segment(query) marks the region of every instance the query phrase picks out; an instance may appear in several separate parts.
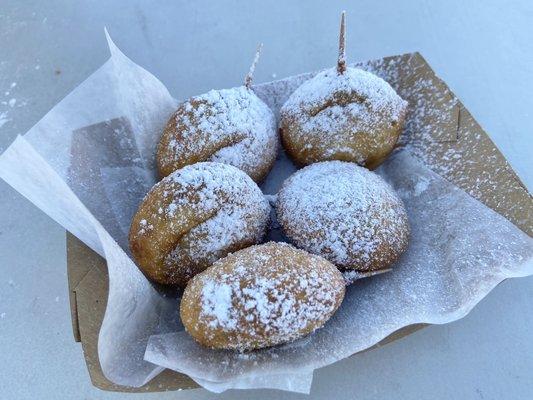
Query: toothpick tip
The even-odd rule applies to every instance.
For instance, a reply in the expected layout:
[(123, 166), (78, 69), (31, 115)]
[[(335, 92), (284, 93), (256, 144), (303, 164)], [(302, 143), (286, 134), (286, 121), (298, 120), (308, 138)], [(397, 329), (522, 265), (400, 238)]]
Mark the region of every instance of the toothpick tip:
[(346, 58), (345, 49), (346, 39), (345, 16), (346, 12), (342, 10), (341, 16), (341, 20), (339, 38), (339, 53), (338, 57), (337, 70), (339, 74), (343, 74), (346, 69)]
[(263, 43), (259, 43), (257, 47), (256, 52), (248, 73), (245, 78), (244, 82), (244, 86), (249, 89), (251, 87), (254, 73), (256, 65), (258, 61), (263, 47)]

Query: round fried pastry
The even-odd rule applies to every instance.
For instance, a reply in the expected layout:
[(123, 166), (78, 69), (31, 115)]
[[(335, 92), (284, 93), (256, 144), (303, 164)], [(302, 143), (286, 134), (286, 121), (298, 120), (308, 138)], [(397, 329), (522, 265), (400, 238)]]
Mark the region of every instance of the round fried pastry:
[(316, 162), (331, 160), (337, 160), (353, 162), (371, 169), (380, 165), (393, 149), (402, 130), (406, 113), (407, 103), (401, 99), (387, 82), (373, 74), (359, 69), (349, 67), (341, 74), (334, 68), (323, 71), (302, 84), (289, 98), (280, 110), (280, 131), (283, 146), (292, 159), (300, 165), (307, 165)]
[(353, 163), (337, 161), (329, 161), (310, 165), (296, 172), (285, 181), (277, 197), (276, 211), (278, 221), (287, 237), (298, 247), (322, 256), (342, 269), (362, 271), (372, 271), (388, 269), (407, 248), (409, 233), (408, 219), (403, 203), (391, 187), (376, 174)]
[(251, 87), (254, 72), (262, 47), (260, 43), (249, 71), (245, 78), (243, 86), (230, 89), (212, 90), (202, 95), (194, 97), (181, 104), (167, 123), (159, 143), (156, 157), (160, 175), (164, 177), (175, 170), (200, 161), (211, 161), (230, 164), (244, 171), (256, 182), (262, 181), (271, 169), (276, 158), (278, 143), (274, 113), (253, 91)]
[(218, 259), (229, 253), (260, 242), (264, 236), (269, 219), (270, 206), (257, 186), (243, 171), (229, 165), (209, 162), (190, 165), (174, 172), (155, 185), (146, 196), (135, 215), (132, 222), (129, 235), (130, 248), (139, 268), (152, 280), (162, 284), (184, 286), (191, 277), (205, 269)]

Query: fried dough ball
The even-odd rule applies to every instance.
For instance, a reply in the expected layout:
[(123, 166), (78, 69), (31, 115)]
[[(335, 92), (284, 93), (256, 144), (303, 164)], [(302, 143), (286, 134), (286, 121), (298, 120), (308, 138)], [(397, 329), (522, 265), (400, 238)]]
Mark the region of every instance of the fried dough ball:
[(342, 73), (334, 68), (323, 71), (307, 81), (297, 88), (282, 107), (280, 113), (280, 132), (283, 146), (291, 158), (299, 165), (306, 165), (317, 162), (331, 160), (349, 161), (373, 169), (382, 163), (395, 146), (403, 127), (408, 103), (401, 99), (387, 82), (373, 74), (356, 68), (347, 67)]
[(337, 161), (314, 163), (298, 171), (285, 181), (278, 195), (276, 207), (277, 218), (285, 234), (296, 246), (324, 257), (343, 270), (372, 271), (388, 269), (407, 248), (409, 232), (408, 218), (403, 203), (391, 187), (376, 174), (353, 163)]
[(256, 182), (262, 181), (270, 170), (276, 158), (278, 143), (278, 137), (274, 115), (267, 105), (257, 97), (251, 88), (242, 86), (232, 89), (212, 90), (205, 94), (191, 98), (180, 105), (165, 127), (158, 146), (156, 158), (160, 176), (166, 176), (175, 170), (200, 161), (210, 161), (230, 164), (244, 171)]
[(333, 314), (341, 303), (345, 292), (344, 279), (334, 265), (322, 258), (297, 249), (287, 243), (270, 243), (250, 247), (239, 251), (219, 260), (204, 272), (194, 277), (189, 283), (182, 298), (180, 309), (181, 318), (186, 330), (196, 341), (205, 346), (218, 349), (230, 349), (242, 351), (262, 348), (292, 341), (310, 333), (323, 325)]
[(260, 242), (265, 234), (269, 218), (270, 207), (257, 185), (241, 170), (226, 164), (207, 162), (190, 165), (174, 172), (155, 185), (146, 196), (135, 215), (132, 222), (129, 235), (130, 248), (138, 266), (149, 279), (162, 284), (184, 286), (191, 277), (205, 269), (218, 259), (225, 256), (229, 253)]

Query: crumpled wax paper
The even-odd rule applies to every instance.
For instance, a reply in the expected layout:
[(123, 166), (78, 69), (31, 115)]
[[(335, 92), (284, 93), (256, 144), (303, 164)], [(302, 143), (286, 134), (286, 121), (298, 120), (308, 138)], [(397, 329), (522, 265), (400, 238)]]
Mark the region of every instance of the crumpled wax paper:
[[(206, 349), (199, 346), (185, 333), (179, 319), (179, 299), (162, 293), (151, 285), (139, 271), (130, 257), (127, 242), (130, 221), (143, 196), (156, 181), (154, 161), (155, 147), (163, 127), (177, 103), (160, 81), (123, 55), (108, 37), (111, 58), (99, 69), (55, 107), (24, 136), (19, 136), (0, 158), (0, 177), (107, 260), (109, 275), (109, 298), (99, 337), (98, 350), (102, 371), (109, 380), (121, 385), (141, 386), (167, 367), (185, 373), (207, 389), (218, 392), (231, 388), (272, 388), (309, 393), (314, 369), (334, 362), (371, 346), (399, 328), (416, 323), (446, 323), (462, 317), (503, 279), (533, 274), (533, 240), (507, 220), (433, 172), (403, 149), (392, 157), (377, 171), (395, 188), (406, 204), (412, 230), (409, 248), (391, 272), (355, 282), (348, 289), (342, 306), (325, 327), (298, 341), (282, 346), (244, 354)], [(255, 87), (256, 92), (277, 113), (282, 103), (295, 88), (311, 75), (307, 74)], [(262, 188), (266, 194), (275, 194), (282, 181), (296, 169), (282, 153)], [(268, 235), (272, 239), (284, 239), (277, 228)], [(361, 66), (370, 70), (380, 65), (378, 60)]]

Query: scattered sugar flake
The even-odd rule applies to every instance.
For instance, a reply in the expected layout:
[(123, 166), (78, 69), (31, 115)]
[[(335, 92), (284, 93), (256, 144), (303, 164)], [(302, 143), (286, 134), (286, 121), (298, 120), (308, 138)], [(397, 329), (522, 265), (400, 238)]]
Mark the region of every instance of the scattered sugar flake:
[(59, 302), (60, 299), (59, 296), (56, 296), (54, 300), (55, 302)]
[(172, 203), (168, 205), (168, 215), (173, 216), (175, 213), (177, 209), (177, 205), (174, 203)]
[(420, 177), (420, 178), (417, 182), (414, 188), (414, 194), (415, 196), (419, 196), (429, 187), (430, 183), (431, 182), (423, 177)]
[(40, 65), (36, 65), (34, 68), (35, 70), (39, 70), (41, 68)]
[(15, 98), (11, 98), (8, 103), (10, 107), (14, 107), (17, 101)]
[(0, 314), (0, 318), (3, 319), (6, 317), (6, 313), (4, 312)]
[(12, 82), (10, 86), (11, 89), (17, 86), (17, 83), (16, 82)]
[(0, 113), (0, 128), (6, 123), (11, 119), (8, 119), (7, 116), (7, 112), (4, 112)]

